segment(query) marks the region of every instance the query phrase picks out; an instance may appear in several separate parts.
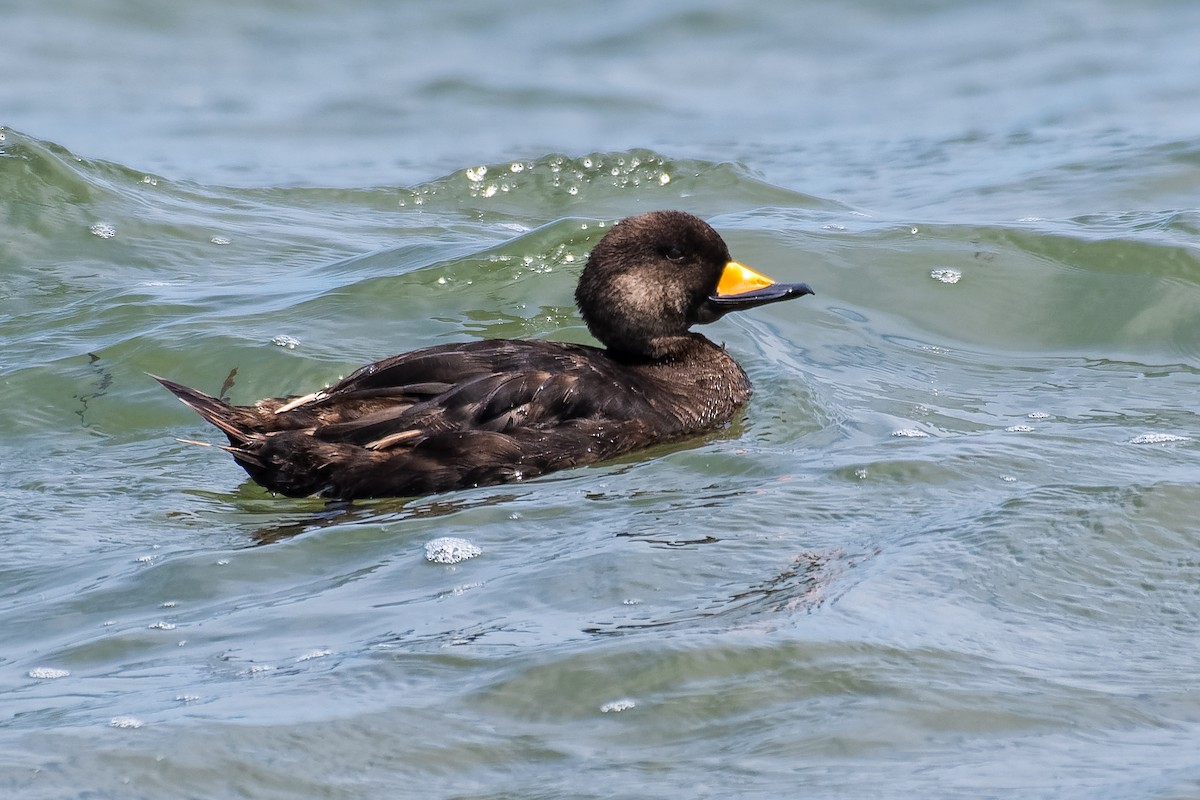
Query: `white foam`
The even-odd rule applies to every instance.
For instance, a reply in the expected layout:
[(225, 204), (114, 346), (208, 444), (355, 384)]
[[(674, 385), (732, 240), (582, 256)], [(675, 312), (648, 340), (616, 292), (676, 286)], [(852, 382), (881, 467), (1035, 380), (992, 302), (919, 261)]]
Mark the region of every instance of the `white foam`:
[(29, 670), (28, 674), (29, 678), (50, 680), (63, 678), (70, 676), (70, 671), (65, 669), (49, 667), (37, 667)]
[(599, 707), (602, 713), (617, 713), (631, 709), (636, 707), (636, 702), (631, 699), (626, 698), (608, 702)]
[(144, 722), (132, 716), (118, 716), (111, 719), (109, 723), (111, 727), (123, 729), (135, 729), (143, 727)]
[(465, 539), (454, 537), (441, 537), (426, 543), (425, 548), (425, 556), (430, 562), (442, 564), (454, 564), (482, 554), (482, 549)]
[(1159, 444), (1190, 441), (1190, 437), (1172, 434), (1160, 433), (1146, 433), (1133, 438), (1129, 443), (1136, 444)]

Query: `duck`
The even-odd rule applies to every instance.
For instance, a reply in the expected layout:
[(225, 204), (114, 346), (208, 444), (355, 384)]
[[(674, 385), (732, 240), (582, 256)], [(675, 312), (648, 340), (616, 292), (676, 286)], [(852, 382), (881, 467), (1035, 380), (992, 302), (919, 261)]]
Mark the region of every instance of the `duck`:
[(752, 395), (748, 376), (726, 349), (690, 328), (717, 321), (726, 314), (814, 294), (806, 283), (778, 283), (734, 260), (723, 238), (704, 220), (685, 212), (664, 210), (639, 214), (615, 223), (590, 251), (574, 295), (581, 318), (602, 347), (554, 341), (494, 339), (442, 344), (404, 353), (365, 366), (333, 385), (308, 394), (273, 397), (242, 407), (157, 375), (150, 376), (229, 438), (223, 447), (254, 481), (277, 495), (345, 501), (363, 498), (410, 497), (524, 480), (555, 471), (600, 462), (656, 444), (693, 437), (729, 424)]

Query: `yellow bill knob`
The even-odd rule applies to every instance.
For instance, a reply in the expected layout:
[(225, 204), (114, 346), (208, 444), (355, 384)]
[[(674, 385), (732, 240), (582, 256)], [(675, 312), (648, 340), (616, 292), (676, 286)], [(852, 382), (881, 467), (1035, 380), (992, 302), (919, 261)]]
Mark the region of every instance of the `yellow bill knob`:
[(730, 261), (725, 266), (717, 286), (717, 297), (726, 297), (745, 293), (773, 285), (774, 281), (735, 261)]

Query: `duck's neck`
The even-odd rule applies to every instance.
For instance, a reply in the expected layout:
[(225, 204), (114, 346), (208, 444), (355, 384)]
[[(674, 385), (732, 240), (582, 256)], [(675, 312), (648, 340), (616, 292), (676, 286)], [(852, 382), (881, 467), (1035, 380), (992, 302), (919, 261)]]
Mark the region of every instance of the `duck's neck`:
[(689, 333), (673, 342), (670, 354), (662, 358), (645, 357), (622, 359), (628, 366), (653, 383), (668, 402), (662, 404), (662, 410), (668, 411), (679, 420), (683, 432), (705, 430), (729, 421), (748, 400), (751, 393), (751, 383), (739, 364), (720, 346), (698, 333)]

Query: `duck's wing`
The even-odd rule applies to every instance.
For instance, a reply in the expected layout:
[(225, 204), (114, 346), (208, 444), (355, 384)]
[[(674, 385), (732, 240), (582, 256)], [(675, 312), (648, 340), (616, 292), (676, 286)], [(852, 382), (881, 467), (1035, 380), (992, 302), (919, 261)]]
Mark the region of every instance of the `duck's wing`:
[[(659, 415), (619, 366), (595, 349), (547, 343), (495, 342), (449, 353), (420, 353), (397, 357), (363, 369), (320, 395), (280, 413), (324, 416), (337, 421), (255, 435), (229, 449), (255, 480), (273, 490), (295, 496), (315, 494), (335, 498), (415, 495), (471, 486), (504, 483), (602, 459), (645, 444), (664, 432)], [(458, 362), (458, 381), (450, 383), (443, 356)], [(434, 356), (434, 363), (421, 370), (414, 363)], [(426, 394), (436, 382), (448, 385), (444, 391)], [(345, 410), (368, 408), (355, 417)]]
[(598, 349), (557, 343), (501, 340), (480, 342), (448, 349), (439, 348), (396, 357), (365, 368), (307, 402), (281, 413), (315, 414), (319, 420), (310, 433), (317, 439), (379, 450), (410, 447), (434, 434), (475, 431), (510, 434), (522, 428), (552, 429), (578, 419), (627, 419), (643, 417), (650, 409), (640, 394), (623, 383), (621, 369)]
[[(550, 428), (522, 427), (506, 433), (476, 429), (429, 432), (397, 439), (385, 448), (370, 449), (344, 442), (328, 442), (295, 430), (259, 436), (241, 446), (227, 448), (255, 481), (271, 490), (290, 496), (317, 496), (344, 500), (373, 497), (404, 497), (522, 480), (560, 469), (595, 462), (629, 449), (634, 440), (615, 435), (624, 425), (589, 419), (578, 419)], [(643, 430), (644, 423), (635, 421), (625, 424)]]
[(229, 450), (252, 478), (269, 489), (293, 496), (318, 495), (335, 498), (415, 495), (469, 486), (502, 483), (606, 458), (671, 434), (670, 425), (622, 366), (596, 348), (550, 342), (494, 340), (431, 348), (398, 356), (364, 367), (334, 386), (306, 397), (270, 399), (249, 407), (237, 407), (166, 380), (160, 382), (230, 437)]

